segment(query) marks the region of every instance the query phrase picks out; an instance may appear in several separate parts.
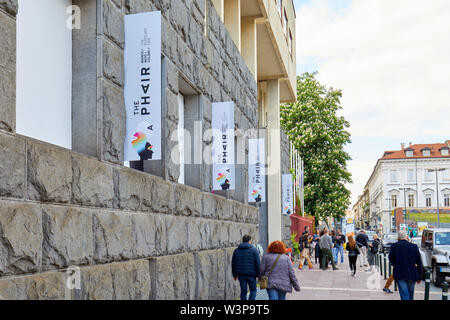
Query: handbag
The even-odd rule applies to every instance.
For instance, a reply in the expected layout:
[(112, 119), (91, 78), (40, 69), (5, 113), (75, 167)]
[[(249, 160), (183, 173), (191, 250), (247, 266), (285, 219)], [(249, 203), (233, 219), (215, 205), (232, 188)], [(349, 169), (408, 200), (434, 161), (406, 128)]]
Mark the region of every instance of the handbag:
[(260, 289), (267, 289), (268, 285), (268, 280), (270, 275), (273, 271), (281, 255), (282, 254), (279, 254), (272, 266), (270, 270), (268, 275), (266, 276), (267, 275), (262, 276), (259, 280), (259, 283)]

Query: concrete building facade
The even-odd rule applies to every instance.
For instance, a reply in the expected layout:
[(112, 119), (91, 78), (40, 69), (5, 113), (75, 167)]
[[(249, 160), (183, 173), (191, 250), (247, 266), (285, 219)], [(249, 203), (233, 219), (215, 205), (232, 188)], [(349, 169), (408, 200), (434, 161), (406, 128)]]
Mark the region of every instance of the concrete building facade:
[[(81, 28), (72, 29), (71, 128), (71, 149), (16, 133), (16, 32), (21, 0), (0, 0), (0, 239), (0, 295), (7, 299), (235, 299), (238, 295), (238, 284), (232, 279), (230, 262), (233, 250), (244, 234), (250, 234), (258, 243), (262, 225), (268, 230), (261, 233), (269, 241), (282, 238), (281, 196), (280, 175), (289, 169), (280, 166), (290, 161), (281, 157), (281, 131), (274, 130), (266, 135), (268, 164), (267, 193), (271, 195), (265, 207), (258, 208), (247, 201), (248, 175), (245, 162), (236, 166), (236, 176), (241, 177), (234, 192), (212, 194), (212, 171), (210, 164), (177, 164), (170, 161), (171, 153), (179, 142), (174, 132), (181, 126), (195, 137), (192, 121), (201, 121), (203, 133), (211, 127), (211, 102), (234, 101), (236, 140), (248, 154), (248, 139), (241, 133), (251, 129), (279, 129), (279, 103), (295, 101), (295, 14), (291, 1), (283, 1), (280, 16), (277, 1), (271, 0), (149, 0), (71, 0), (82, 16)], [(124, 15), (156, 10), (162, 11), (162, 120), (164, 149), (161, 161), (145, 161), (139, 171), (124, 166), (125, 111), (123, 98), (124, 84)], [(203, 150), (211, 146), (211, 138), (199, 136)], [(65, 285), (72, 275), (78, 284), (72, 287)], [(180, 112), (180, 97), (184, 110), (182, 119)], [(186, 177), (180, 184), (181, 172)]]

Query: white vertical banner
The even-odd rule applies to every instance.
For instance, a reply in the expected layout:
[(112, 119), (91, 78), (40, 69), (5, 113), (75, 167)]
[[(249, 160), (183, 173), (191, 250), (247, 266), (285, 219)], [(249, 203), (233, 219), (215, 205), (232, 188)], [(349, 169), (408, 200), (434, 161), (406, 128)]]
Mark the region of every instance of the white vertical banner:
[(235, 174), (234, 155), (235, 157), (234, 134), (234, 102), (222, 102), (212, 103), (212, 129), (213, 139), (212, 148), (213, 170), (213, 190), (235, 190), (235, 183), (234, 178)]
[(126, 113), (126, 134), (124, 150), (124, 160), (160, 160), (162, 143), (161, 138), (161, 11), (154, 11), (145, 13), (128, 15), (125, 16), (125, 43), (124, 52), (125, 80), (124, 93)]
[(265, 139), (249, 139), (248, 170), (249, 183), (248, 196), (248, 203), (257, 202), (266, 202), (265, 195)]
[(293, 213), (294, 212), (293, 203), (293, 178), (292, 174), (283, 174), (282, 177), (282, 204), (283, 208), (282, 210), (282, 214), (288, 215)]

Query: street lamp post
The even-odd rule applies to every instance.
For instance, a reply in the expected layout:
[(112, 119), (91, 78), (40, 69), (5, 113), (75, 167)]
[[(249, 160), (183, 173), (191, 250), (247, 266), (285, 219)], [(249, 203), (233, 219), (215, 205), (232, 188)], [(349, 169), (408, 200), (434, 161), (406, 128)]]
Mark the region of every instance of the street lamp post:
[(432, 172), (435, 171), (436, 173), (436, 186), (437, 204), (437, 214), (438, 228), (440, 228), (440, 215), (439, 198), (439, 185), (438, 176), (438, 172), (444, 171), (447, 169), (443, 168), (437, 168), (435, 169), (428, 169), (428, 172)]
[(399, 188), (399, 190), (403, 190), (404, 196), (404, 210), (403, 217), (405, 223), (406, 221), (407, 216), (406, 201), (406, 191), (409, 191), (413, 189), (409, 188)]
[[(392, 226), (393, 220), (391, 216), (391, 204), (392, 198), (388, 198), (386, 199), (388, 202), (389, 211), (390, 227), (392, 233), (392, 228), (393, 230)], [(394, 216), (395, 218), (395, 215)]]

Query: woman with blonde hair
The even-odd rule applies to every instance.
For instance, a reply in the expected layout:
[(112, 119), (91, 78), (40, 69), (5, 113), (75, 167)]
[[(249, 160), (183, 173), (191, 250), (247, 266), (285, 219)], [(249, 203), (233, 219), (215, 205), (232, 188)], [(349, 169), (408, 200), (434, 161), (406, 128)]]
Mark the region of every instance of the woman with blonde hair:
[(352, 272), (352, 276), (355, 276), (356, 272), (356, 264), (357, 258), (360, 253), (360, 251), (358, 245), (357, 245), (353, 235), (349, 235), (348, 239), (348, 243), (346, 244), (346, 248), (348, 252), (348, 255), (350, 268)]
[(263, 257), (260, 266), (259, 279), (266, 275), (268, 278), (267, 292), (269, 296), (269, 300), (285, 300), (287, 292), (292, 293), (292, 286), (296, 291), (300, 291), (300, 287), (291, 262), (289, 258), (286, 254), (287, 250), (285, 244), (281, 241), (276, 240), (270, 243), (266, 253)]

